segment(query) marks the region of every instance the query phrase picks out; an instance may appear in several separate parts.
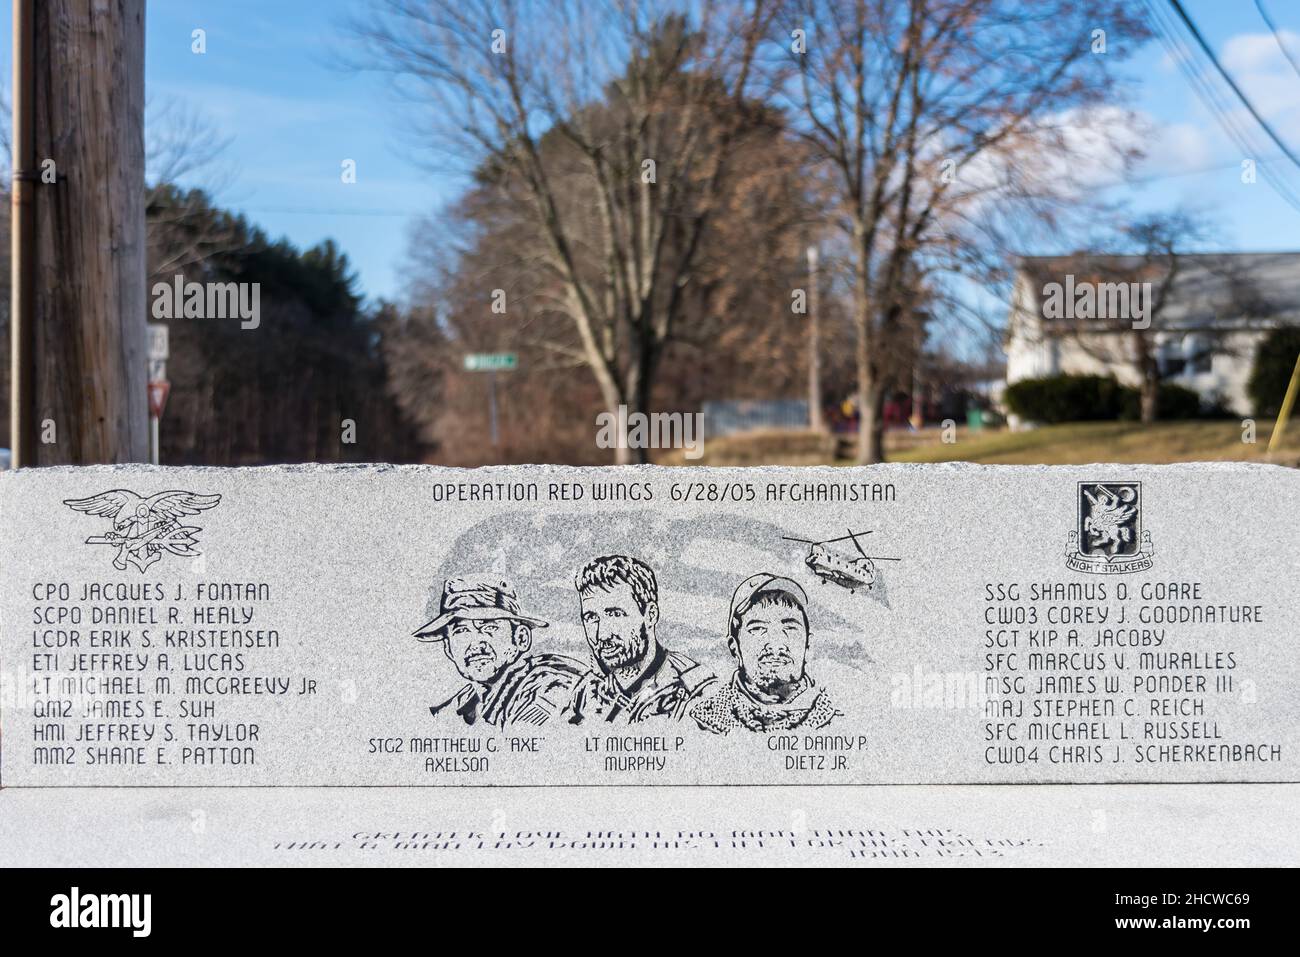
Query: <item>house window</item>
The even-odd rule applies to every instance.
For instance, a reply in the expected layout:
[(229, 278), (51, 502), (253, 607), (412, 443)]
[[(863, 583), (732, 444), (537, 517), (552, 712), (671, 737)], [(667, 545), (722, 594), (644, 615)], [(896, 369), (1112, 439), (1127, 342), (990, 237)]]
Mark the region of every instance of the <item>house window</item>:
[(1213, 350), (1210, 342), (1205, 336), (1191, 335), (1184, 338), (1185, 374), (1193, 375), (1210, 373), (1212, 369)]
[(1161, 376), (1168, 378), (1178, 377), (1184, 374), (1186, 363), (1182, 343), (1178, 340), (1167, 340), (1159, 344), (1157, 355), (1157, 360)]
[(1167, 340), (1159, 346), (1158, 361), (1162, 377), (1175, 378), (1205, 374), (1212, 371), (1213, 350), (1210, 340), (1206, 337), (1192, 334), (1178, 339)]

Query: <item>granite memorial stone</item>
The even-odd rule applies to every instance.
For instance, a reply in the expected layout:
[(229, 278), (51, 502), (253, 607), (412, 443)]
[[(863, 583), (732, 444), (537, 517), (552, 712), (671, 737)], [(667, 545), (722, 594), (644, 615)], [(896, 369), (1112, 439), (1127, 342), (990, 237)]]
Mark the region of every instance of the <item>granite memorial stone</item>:
[(1300, 526), (1300, 472), (1268, 465), (985, 467), (960, 465), (790, 469), (290, 467), (243, 469), (123, 467), (53, 468), (0, 474), (3, 786), (187, 786), (764, 785), (1160, 782), (1294, 782), (1300, 779)]

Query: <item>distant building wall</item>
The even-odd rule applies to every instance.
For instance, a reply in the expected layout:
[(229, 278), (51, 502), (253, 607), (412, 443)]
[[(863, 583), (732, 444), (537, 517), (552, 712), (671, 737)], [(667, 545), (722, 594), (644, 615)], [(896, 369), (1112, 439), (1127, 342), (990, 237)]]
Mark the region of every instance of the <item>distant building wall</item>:
[[(1007, 361), (1006, 382), (1064, 374), (1113, 376), (1124, 384), (1135, 388), (1140, 382), (1133, 357), (1134, 337), (1109, 331), (1094, 334), (1045, 332), (1037, 311), (1037, 298), (1023, 281), (1016, 282), (1005, 348)], [(1258, 344), (1267, 332), (1261, 328), (1214, 332), (1192, 329), (1170, 329), (1155, 332), (1154, 340), (1166, 381), (1196, 391), (1206, 403), (1217, 401), (1236, 414), (1249, 415), (1252, 407), (1246, 389)]]
[[(1217, 337), (1218, 345), (1198, 363), (1193, 360), (1205, 350), (1204, 337), (1194, 332), (1166, 332), (1156, 335), (1156, 345), (1166, 381), (1196, 391), (1205, 402), (1218, 401), (1236, 414), (1250, 414), (1251, 402), (1246, 391), (1257, 347), (1265, 333), (1260, 330), (1242, 330)], [(1135, 363), (1124, 354), (1132, 347), (1122, 335), (1101, 334), (1092, 336), (1049, 336), (1036, 340), (1012, 337), (1007, 344), (1007, 383), (1060, 374), (1078, 375), (1111, 375), (1126, 386), (1137, 387), (1139, 380)]]
[(743, 432), (767, 429), (796, 429), (807, 428), (809, 424), (808, 401), (801, 399), (776, 399), (772, 400), (719, 400), (707, 401), (702, 404), (705, 438), (713, 438)]

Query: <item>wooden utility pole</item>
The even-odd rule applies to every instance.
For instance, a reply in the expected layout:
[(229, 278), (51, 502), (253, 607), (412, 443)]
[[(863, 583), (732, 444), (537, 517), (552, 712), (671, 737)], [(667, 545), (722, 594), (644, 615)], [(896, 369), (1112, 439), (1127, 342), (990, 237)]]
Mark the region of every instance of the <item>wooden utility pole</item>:
[(34, 462), (35, 424), (34, 407), (34, 312), (31, 301), (34, 259), (34, 195), (35, 183), (32, 78), (33, 74), (34, 0), (14, 0), (12, 24), (12, 171), (11, 198), (10, 409), (11, 466), (15, 468)]
[(809, 311), (808, 375), (809, 427), (817, 432), (825, 428), (822, 406), (821, 379), (820, 372), (819, 298), (818, 249), (816, 245), (809, 245), (806, 250), (810, 285), (808, 297)]
[(924, 328), (917, 328), (915, 338), (915, 349), (912, 360), (912, 394), (910, 422), (914, 429), (919, 430), (924, 426), (924, 397), (922, 387), (921, 365), (923, 356)]
[(144, 0), (15, 0), (13, 329), (15, 466), (146, 461), (148, 453), (143, 113), (144, 109)]

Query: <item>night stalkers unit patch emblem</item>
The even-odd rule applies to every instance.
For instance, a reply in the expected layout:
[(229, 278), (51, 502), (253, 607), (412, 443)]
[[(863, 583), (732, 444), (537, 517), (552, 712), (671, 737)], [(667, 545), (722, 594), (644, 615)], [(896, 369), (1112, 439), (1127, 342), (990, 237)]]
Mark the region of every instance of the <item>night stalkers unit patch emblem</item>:
[(1149, 532), (1142, 530), (1141, 482), (1080, 482), (1078, 486), (1078, 510), (1077, 529), (1069, 534), (1066, 565), (1074, 571), (1103, 574), (1122, 574), (1146, 570), (1152, 566), (1153, 549)]
[(181, 490), (164, 491), (146, 498), (128, 490), (116, 489), (83, 499), (64, 500), (64, 504), (77, 511), (111, 520), (111, 529), (104, 534), (87, 538), (86, 544), (111, 545), (116, 551), (112, 565), (124, 571), (129, 563), (142, 573), (165, 553), (194, 558), (201, 554), (196, 548), (197, 541), (194, 535), (202, 528), (181, 524), (179, 519), (212, 508), (220, 502), (221, 495), (201, 495)]

